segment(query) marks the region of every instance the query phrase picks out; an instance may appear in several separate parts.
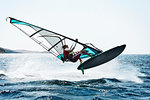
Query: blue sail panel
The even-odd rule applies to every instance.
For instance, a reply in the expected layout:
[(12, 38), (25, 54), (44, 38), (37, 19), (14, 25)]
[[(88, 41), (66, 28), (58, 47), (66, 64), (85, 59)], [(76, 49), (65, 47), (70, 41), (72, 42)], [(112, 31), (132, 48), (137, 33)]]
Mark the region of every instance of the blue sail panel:
[[(94, 55), (92, 56), (99, 54), (99, 52), (94, 49), (90, 47), (88, 47), (84, 49), (85, 51), (91, 55)], [(89, 57), (88, 55), (82, 54), (80, 57), (81, 59)]]
[(11, 19), (10, 23), (23, 25), (29, 26), (35, 28), (33, 27), (38, 28), (43, 29), (39, 27), (25, 22), (14, 19)]

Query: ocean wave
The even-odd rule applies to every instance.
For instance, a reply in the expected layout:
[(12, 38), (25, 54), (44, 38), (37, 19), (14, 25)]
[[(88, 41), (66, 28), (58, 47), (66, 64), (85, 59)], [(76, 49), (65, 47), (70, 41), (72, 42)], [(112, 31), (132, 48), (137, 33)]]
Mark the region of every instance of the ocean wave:
[[(5, 62), (0, 62), (2, 66), (0, 70), (0, 99), (4, 100), (7, 99), (13, 100), (18, 99), (25, 99), (40, 100), (47, 99), (56, 100), (54, 99), (63, 100), (80, 100), (80, 99), (84, 100), (88, 100), (115, 99), (113, 100), (120, 99), (149, 99), (149, 95), (150, 91), (149, 90), (150, 86), (149, 61), (150, 56), (142, 57), (144, 56), (139, 56), (139, 58), (134, 56), (123, 56), (117, 60), (117, 59), (95, 68), (86, 70), (84, 76), (80, 71), (76, 69), (79, 63), (74, 64), (70, 63), (61, 63), (55, 59), (50, 58), (50, 56), (46, 55), (25, 55), (11, 55), (3, 57), (2, 59), (9, 59)], [(143, 59), (146, 59), (144, 63)]]
[(19, 93), (21, 92), (10, 90), (2, 90), (1, 92), (0, 90), (0, 94), (1, 96), (5, 96), (9, 95), (9, 96), (18, 94)]
[(56, 96), (41, 96), (39, 97), (38, 97), (34, 100), (69, 100), (71, 99), (67, 99)]
[(118, 83), (124, 82), (117, 79), (116, 79), (112, 78), (114, 79), (108, 78), (102, 78), (100, 79), (95, 79), (80, 81), (73, 81), (59, 80), (42, 80), (36, 81), (22, 82), (13, 82), (0, 84), (0, 86), (6, 86), (21, 85), (28, 85), (26, 84), (30, 85), (28, 84), (35, 85), (49, 85), (47, 86), (51, 85), (66, 86), (77, 86), (88, 85), (86, 86), (91, 85), (103, 84), (110, 83), (110, 82), (113, 83), (120, 82)]

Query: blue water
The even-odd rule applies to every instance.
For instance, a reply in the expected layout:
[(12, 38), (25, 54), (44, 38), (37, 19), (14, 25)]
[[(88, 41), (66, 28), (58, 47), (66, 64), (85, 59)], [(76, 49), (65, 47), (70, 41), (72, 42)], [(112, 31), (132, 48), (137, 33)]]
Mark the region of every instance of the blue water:
[(63, 63), (56, 58), (49, 54), (0, 54), (0, 100), (111, 100), (136, 100), (134, 99), (143, 100), (150, 100), (150, 55), (122, 55), (111, 61), (107, 63), (92, 69), (85, 70), (85, 75), (82, 75), (81, 71), (77, 70), (77, 66), (79, 65), (79, 62), (75, 63)]

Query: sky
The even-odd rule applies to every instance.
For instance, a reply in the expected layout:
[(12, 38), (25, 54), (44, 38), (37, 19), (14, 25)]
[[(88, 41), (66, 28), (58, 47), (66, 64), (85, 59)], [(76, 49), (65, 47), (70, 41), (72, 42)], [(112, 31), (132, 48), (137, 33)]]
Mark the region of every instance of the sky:
[(80, 42), (87, 43), (91, 43), (104, 51), (119, 45), (126, 44), (127, 46), (123, 54), (150, 54), (150, 0), (1, 0), (0, 3), (0, 47), (6, 48), (14, 50), (18, 49), (38, 51), (45, 50), (37, 44), (8, 22), (6, 22), (6, 17), (12, 17), (47, 29), (67, 36), (75, 39), (77, 38)]

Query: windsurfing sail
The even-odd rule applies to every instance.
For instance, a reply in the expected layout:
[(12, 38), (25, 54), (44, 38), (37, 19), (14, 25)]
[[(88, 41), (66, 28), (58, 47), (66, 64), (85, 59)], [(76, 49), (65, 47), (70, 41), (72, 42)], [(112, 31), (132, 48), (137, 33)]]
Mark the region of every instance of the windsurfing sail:
[[(28, 22), (21, 21), (11, 17), (8, 17), (7, 20), (9, 19), (9, 22), (20, 30), (24, 33), (30, 38), (40, 45), (41, 46), (46, 50), (61, 60), (61, 57), (63, 57), (63, 51), (62, 47), (64, 44), (68, 44), (65, 42), (68, 41), (68, 40), (74, 42), (83, 47), (84, 50), (88, 52), (88, 53), (92, 55), (96, 55), (101, 52), (102, 52), (101, 50), (95, 47), (91, 44), (86, 44), (82, 43), (75, 39), (70, 38), (61, 34), (48, 30), (32, 24), (26, 23)], [(80, 59), (90, 57), (87, 55), (82, 54)]]

